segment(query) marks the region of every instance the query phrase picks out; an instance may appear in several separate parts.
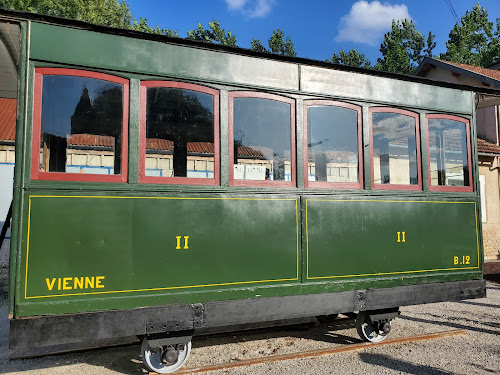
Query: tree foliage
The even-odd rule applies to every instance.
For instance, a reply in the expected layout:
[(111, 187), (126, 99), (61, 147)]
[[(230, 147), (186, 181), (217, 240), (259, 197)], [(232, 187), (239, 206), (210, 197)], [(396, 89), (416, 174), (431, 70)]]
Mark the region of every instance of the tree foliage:
[(467, 11), (465, 15), (461, 18), (461, 22), (457, 22), (449, 34), (449, 39), (446, 43), (447, 51), (439, 57), (453, 62), (486, 67), (500, 59), (500, 17), (496, 21), (496, 29), (494, 29), (494, 23), (488, 21), (488, 12), (478, 3), (471, 11)]
[(294, 45), (290, 38), (287, 35), (286, 39), (283, 31), (279, 29), (276, 29), (268, 41), (269, 50), (262, 45), (261, 41), (257, 39), (253, 39), (251, 43), (251, 49), (255, 51), (273, 53), (279, 54), (281, 55), (295, 57), (296, 53), (294, 50)]
[(132, 14), (128, 4), (123, 0), (120, 1), (116, 0), (0, 0), (0, 7), (4, 8), (65, 18), (79, 20), (111, 27), (127, 29), (134, 29), (139, 31), (170, 36), (178, 36), (177, 31), (173, 31), (169, 29), (161, 29), (158, 25), (154, 28), (147, 24), (147, 19), (141, 18), (137, 21), (136, 19), (132, 19)]
[(412, 74), (425, 56), (432, 57), (432, 50), (436, 45), (433, 34), (430, 31), (426, 40), (420, 32), (416, 30), (413, 21), (405, 19), (401, 22), (393, 19), (391, 31), (384, 35), (384, 40), (381, 45), (380, 50), (382, 54), (382, 58), (378, 58), (375, 68), (381, 70), (403, 74)]
[(84, 21), (111, 27), (124, 28), (131, 28), (132, 15), (128, 4), (123, 0), (119, 2), (116, 0), (94, 0), (90, 1), (86, 0), (0, 0), (0, 7), (21, 11), (36, 13), (60, 17)]
[(219, 21), (214, 20), (209, 23), (209, 29), (204, 29), (200, 22), (198, 25), (198, 29), (191, 30), (187, 32), (187, 38), (193, 40), (201, 41), (209, 43), (216, 43), (224, 45), (236, 47), (236, 37), (229, 30), (226, 34), (225, 30), (220, 27)]
[(404, 74), (412, 74), (425, 56), (432, 57), (432, 51), (436, 45), (434, 41), (434, 35), (430, 31), (426, 40), (420, 32), (415, 29), (415, 24), (409, 20), (405, 19), (401, 22), (393, 19), (391, 31), (384, 35), (384, 40), (380, 46), (380, 51), (382, 54), (382, 58), (378, 58), (375, 68), (389, 72)]
[(271, 52), (287, 56), (291, 56), (293, 57), (297, 55), (294, 49), (293, 43), (289, 37), (287, 36), (285, 41), (284, 31), (278, 29), (273, 31), (273, 33), (268, 42)]
[(360, 53), (353, 48), (348, 52), (341, 50), (338, 55), (335, 53), (331, 58), (331, 60), (326, 60), (331, 62), (348, 66), (367, 68), (371, 68), (371, 64), (369, 60), (365, 56), (364, 54)]
[(251, 42), (251, 50), (261, 52), (268, 52), (265, 47), (261, 44), (261, 41), (254, 38)]
[(145, 19), (141, 17), (138, 22), (135, 18), (133, 21), (131, 28), (138, 31), (154, 34), (165, 35), (171, 37), (179, 37), (178, 32), (175, 30), (167, 29), (163, 29), (158, 26), (158, 25), (154, 28), (148, 25), (146, 17)]

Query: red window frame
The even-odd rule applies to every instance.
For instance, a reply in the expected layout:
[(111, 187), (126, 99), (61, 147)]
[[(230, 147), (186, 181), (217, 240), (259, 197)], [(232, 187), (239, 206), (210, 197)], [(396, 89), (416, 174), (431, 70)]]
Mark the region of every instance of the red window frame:
[[(362, 138), (362, 122), (361, 107), (353, 104), (327, 100), (308, 100), (304, 102), (304, 179), (305, 179), (304, 183), (306, 188), (318, 188), (359, 189), (363, 189), (363, 161)], [(345, 108), (353, 110), (357, 112), (358, 142), (358, 183), (353, 183), (317, 181), (308, 181), (308, 106), (328, 106)]]
[[(35, 68), (34, 96), (33, 115), (31, 175), (31, 180), (70, 181), (109, 182), (117, 182), (126, 183), (128, 175), (128, 128), (129, 106), (129, 81), (126, 79), (102, 73), (95, 72), (76, 69), (60, 68)], [(40, 171), (40, 147), (42, 106), (43, 78), (46, 75), (56, 75), (73, 76), (98, 79), (123, 85), (123, 106), (122, 129), (121, 171), (121, 173), (116, 175), (84, 174), (60, 172), (50, 172)]]
[[(420, 136), (419, 115), (418, 113), (413, 112), (396, 108), (384, 107), (373, 107), (369, 109), (370, 142), (370, 153), (371, 175), (371, 185), (373, 190), (398, 190), (417, 191), (422, 190), (422, 179), (421, 156)], [(373, 133), (373, 113), (392, 113), (404, 115), (412, 117), (415, 119), (416, 152), (417, 164), (417, 171), (418, 185), (387, 184), (375, 184), (374, 179), (374, 166)]]
[[(155, 80), (151, 81), (142, 81), (140, 87), (140, 103), (139, 156), (139, 183), (169, 184), (198, 185), (220, 185), (220, 144), (219, 140), (220, 136), (219, 117), (219, 91), (211, 88), (199, 85), (175, 81), (160, 81)], [(145, 160), (146, 158), (146, 121), (147, 109), (146, 102), (147, 98), (146, 93), (149, 87), (159, 87), (176, 88), (194, 91), (212, 95), (214, 99), (214, 178), (173, 177), (155, 176), (146, 176)]]
[[(296, 187), (296, 150), (295, 145), (296, 141), (295, 124), (295, 100), (291, 98), (260, 92), (238, 91), (229, 92), (229, 159), (229, 185), (234, 186), (287, 187)], [(256, 98), (267, 99), (290, 104), (290, 115), (291, 143), (290, 147), (291, 153), (291, 181), (257, 180), (242, 180), (234, 179), (234, 98)]]
[[(446, 192), (473, 192), (472, 168), (471, 157), (470, 123), (468, 119), (462, 118), (457, 116), (440, 114), (428, 114), (425, 116), (426, 126), (427, 152), (428, 182), (429, 191)], [(464, 123), (466, 127), (467, 149), (467, 157), (469, 173), (469, 186), (439, 186), (431, 185), (430, 160), (429, 130), (429, 119), (445, 119), (452, 120)]]

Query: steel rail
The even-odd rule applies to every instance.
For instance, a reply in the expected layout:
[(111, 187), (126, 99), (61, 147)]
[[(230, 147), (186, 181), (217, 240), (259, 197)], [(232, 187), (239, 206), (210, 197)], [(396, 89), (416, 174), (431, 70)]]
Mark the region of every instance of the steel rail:
[[(219, 364), (203, 366), (194, 368), (184, 368), (175, 372), (175, 374), (188, 374), (201, 373), (210, 371), (223, 370), (239, 367), (249, 366), (257, 364), (302, 358), (308, 358), (332, 354), (342, 353), (351, 351), (367, 349), (372, 347), (428, 340), (437, 339), (466, 334), (466, 330), (449, 330), (423, 335), (391, 339), (376, 343), (365, 342), (345, 345), (340, 347), (326, 348), (308, 351), (269, 356), (257, 358), (246, 359), (233, 362), (228, 362)], [(157, 373), (149, 372), (150, 375)]]

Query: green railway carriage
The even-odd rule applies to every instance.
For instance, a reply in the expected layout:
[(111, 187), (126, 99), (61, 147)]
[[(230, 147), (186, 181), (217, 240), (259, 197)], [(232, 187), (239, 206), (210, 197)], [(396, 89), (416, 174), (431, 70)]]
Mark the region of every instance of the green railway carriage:
[(18, 356), (105, 345), (132, 337), (143, 337), (143, 356), (150, 369), (166, 373), (179, 368), (188, 357), (192, 334), (359, 310), (357, 328), (364, 340), (379, 341), (385, 337), (400, 306), (485, 296), (478, 182), (474, 95), (473, 88), (295, 58), (289, 58), (45, 17), (1, 11), (0, 22), (20, 29), (15, 177), (10, 268), (10, 344)]

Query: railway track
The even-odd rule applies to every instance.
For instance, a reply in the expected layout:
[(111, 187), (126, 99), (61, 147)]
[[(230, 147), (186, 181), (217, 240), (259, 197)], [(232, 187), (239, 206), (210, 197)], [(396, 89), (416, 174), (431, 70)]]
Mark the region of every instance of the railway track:
[[(224, 363), (193, 368), (184, 368), (175, 372), (175, 374), (193, 374), (219, 370), (225, 370), (239, 367), (243, 367), (266, 363), (302, 358), (308, 358), (366, 349), (371, 347), (391, 345), (395, 344), (445, 338), (460, 335), (466, 334), (466, 330), (446, 330), (429, 334), (392, 339), (388, 339), (378, 343), (371, 343), (367, 342), (344, 345), (330, 348), (326, 348), (278, 355), (274, 355)], [(150, 375), (157, 374), (150, 371)]]

